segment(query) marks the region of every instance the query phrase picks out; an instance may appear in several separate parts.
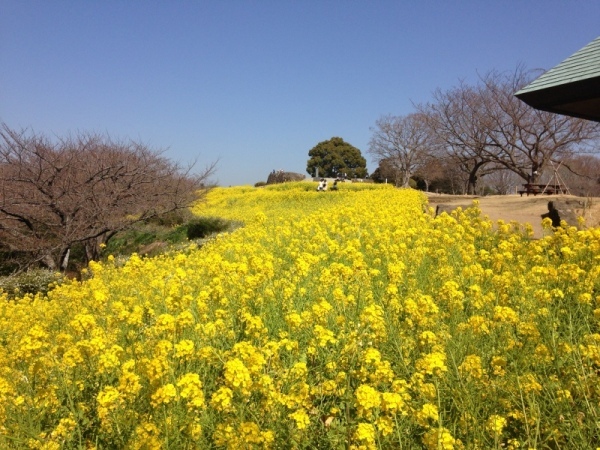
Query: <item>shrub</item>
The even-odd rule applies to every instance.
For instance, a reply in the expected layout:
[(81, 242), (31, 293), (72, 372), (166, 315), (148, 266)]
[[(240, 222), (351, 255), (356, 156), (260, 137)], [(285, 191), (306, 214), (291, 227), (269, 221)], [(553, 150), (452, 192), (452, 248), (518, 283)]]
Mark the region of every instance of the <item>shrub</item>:
[(178, 210), (169, 212), (147, 220), (147, 223), (154, 224), (166, 227), (173, 227), (182, 225), (193, 218), (193, 215), (189, 209), (180, 209)]
[(231, 229), (231, 223), (232, 222), (215, 217), (201, 217), (190, 221), (187, 225), (187, 237), (191, 240), (204, 238), (211, 234), (227, 231)]
[(46, 269), (31, 269), (27, 271), (17, 274), (6, 276), (0, 278), (0, 291), (6, 292), (10, 298), (22, 297), (27, 294), (35, 295), (36, 293), (45, 294), (50, 290), (60, 284), (64, 279), (64, 275), (60, 273), (51, 271)]

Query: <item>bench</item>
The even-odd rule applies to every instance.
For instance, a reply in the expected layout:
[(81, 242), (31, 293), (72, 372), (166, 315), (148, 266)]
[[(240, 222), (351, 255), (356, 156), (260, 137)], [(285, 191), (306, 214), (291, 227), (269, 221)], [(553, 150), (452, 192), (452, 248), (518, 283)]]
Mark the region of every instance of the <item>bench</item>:
[(528, 197), (531, 193), (532, 194), (535, 196), (540, 193), (541, 193), (541, 190), (537, 188), (529, 187), (523, 190), (519, 190), (518, 192), (522, 198), (522, 196), (525, 192), (526, 193)]
[(566, 189), (559, 185), (533, 184), (528, 183), (523, 185), (523, 189), (516, 191), (520, 194), (521, 198), (523, 194), (527, 194), (528, 197), (531, 194), (535, 196), (542, 193), (549, 195), (558, 194), (558, 193), (562, 194), (566, 193)]

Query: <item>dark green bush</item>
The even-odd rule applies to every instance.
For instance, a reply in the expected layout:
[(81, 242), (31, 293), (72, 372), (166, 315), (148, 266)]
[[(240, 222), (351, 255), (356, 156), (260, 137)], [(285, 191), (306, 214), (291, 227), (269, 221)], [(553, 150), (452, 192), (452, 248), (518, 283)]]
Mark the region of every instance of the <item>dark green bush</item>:
[(232, 223), (229, 221), (215, 217), (201, 217), (190, 221), (187, 225), (187, 236), (189, 240), (204, 238), (212, 234), (227, 231), (231, 229)]

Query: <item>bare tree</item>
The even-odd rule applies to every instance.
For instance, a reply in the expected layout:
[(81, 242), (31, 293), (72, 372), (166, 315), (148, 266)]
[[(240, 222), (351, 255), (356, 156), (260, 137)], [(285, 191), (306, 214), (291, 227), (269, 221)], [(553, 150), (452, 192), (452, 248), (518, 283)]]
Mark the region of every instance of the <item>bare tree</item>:
[(487, 118), (485, 114), (485, 97), (477, 90), (461, 82), (458, 87), (447, 91), (436, 90), (433, 95), (435, 102), (417, 107), (425, 117), (428, 125), (437, 141), (437, 145), (444, 149), (449, 157), (448, 162), (455, 165), (467, 175), (466, 193), (472, 194), (476, 192), (478, 182), (481, 177), (496, 170), (491, 165), (490, 148), (493, 143), (489, 137)]
[(538, 182), (544, 170), (550, 163), (559, 161), (572, 154), (589, 151), (597, 147), (600, 136), (600, 124), (584, 120), (536, 110), (515, 97), (514, 93), (531, 81), (533, 74), (518, 66), (514, 73), (507, 75), (493, 71), (482, 77), (477, 85), (471, 86), (461, 82), (458, 87), (447, 91), (434, 91), (434, 102), (418, 108), (425, 116), (439, 144), (444, 147), (456, 165), (468, 175), (467, 193), (475, 193), (478, 180), (482, 177), (502, 168), (510, 169), (524, 180), (533, 183)]
[(515, 193), (515, 188), (519, 183), (520, 179), (514, 172), (504, 168), (505, 167), (500, 167), (486, 177), (486, 185), (499, 195), (506, 195), (511, 193)]
[(582, 196), (600, 196), (600, 159), (593, 155), (585, 154), (583, 155), (572, 155), (562, 160), (559, 164), (553, 163), (553, 170), (557, 171), (560, 181), (564, 183), (568, 188), (571, 194)]
[(495, 162), (518, 174), (522, 179), (535, 184), (551, 162), (556, 162), (574, 153), (580, 153), (595, 149), (600, 137), (600, 124), (593, 122), (534, 109), (515, 97), (514, 93), (532, 81), (532, 73), (519, 66), (514, 73), (507, 75), (492, 71), (483, 77), (478, 90), (481, 97), (487, 99), (484, 103), (487, 120), (487, 135), (494, 148), (488, 152), (488, 157)]
[(42, 135), (24, 131), (16, 132), (4, 124), (0, 128), (0, 246), (9, 251), (27, 255), (27, 265), (39, 262), (54, 270), (66, 270), (73, 244), (83, 244), (89, 259), (95, 259), (98, 255), (99, 245), (106, 242), (117, 232), (144, 220), (187, 207), (207, 191), (209, 178), (215, 170), (214, 163), (198, 174), (192, 174), (192, 166), (185, 169), (163, 157), (160, 153), (136, 142), (116, 142), (108, 137), (94, 134), (83, 134), (53, 141)]
[(469, 181), (469, 173), (463, 169), (459, 165), (453, 164), (449, 164), (444, 167), (443, 177), (435, 184), (440, 186), (438, 190), (448, 193), (464, 195), (468, 193)]
[(369, 146), (369, 152), (378, 162), (385, 160), (388, 167), (393, 170), (396, 186), (408, 186), (411, 177), (431, 156), (432, 141), (423, 115), (418, 112), (404, 116), (385, 116), (377, 120)]
[(429, 192), (431, 186), (436, 182), (446, 178), (448, 174), (446, 170), (449, 163), (449, 157), (438, 147), (432, 146), (429, 156), (421, 166), (415, 171), (414, 176), (417, 182), (419, 188), (424, 187), (425, 191)]
[(382, 159), (378, 161), (378, 166), (375, 170), (370, 177), (376, 182), (384, 183), (391, 182), (396, 183), (397, 171), (395, 167), (390, 160), (386, 159)]

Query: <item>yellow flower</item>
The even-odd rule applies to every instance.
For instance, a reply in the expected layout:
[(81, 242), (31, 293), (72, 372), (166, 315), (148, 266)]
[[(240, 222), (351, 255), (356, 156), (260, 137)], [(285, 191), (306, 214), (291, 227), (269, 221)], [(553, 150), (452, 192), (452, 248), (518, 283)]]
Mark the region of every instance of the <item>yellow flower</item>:
[(404, 409), (405, 403), (403, 396), (401, 394), (393, 392), (385, 392), (381, 394), (382, 396), (382, 406), (383, 410), (388, 412), (395, 413), (401, 412)]
[(459, 367), (459, 371), (464, 375), (472, 378), (478, 380), (484, 376), (485, 372), (482, 367), (481, 362), (481, 358), (476, 355), (468, 355), (463, 362)]
[(302, 323), (302, 317), (297, 313), (291, 313), (287, 315), (286, 315), (285, 319), (288, 325), (291, 329), (295, 329), (299, 328)]
[(330, 330), (327, 329), (320, 325), (315, 325), (313, 329), (314, 334), (320, 347), (325, 347), (329, 344), (335, 344), (338, 340), (334, 337), (334, 333)]
[(187, 373), (181, 377), (177, 383), (177, 385), (180, 389), (180, 397), (187, 400), (187, 404), (189, 409), (203, 408), (205, 405), (205, 400), (199, 375), (195, 373)]
[(500, 435), (507, 423), (506, 418), (498, 415), (491, 415), (486, 422), (486, 428), (493, 436)]
[(377, 419), (376, 424), (377, 428), (379, 431), (383, 436), (387, 436), (393, 433), (394, 429), (394, 424), (393, 420), (389, 417), (382, 416)]
[(133, 447), (136, 450), (160, 450), (162, 447), (162, 443), (160, 439), (160, 432), (158, 428), (152, 423), (147, 422), (143, 422), (137, 426), (135, 431), (136, 439), (134, 442)]
[(496, 306), (494, 309), (494, 320), (500, 322), (504, 322), (512, 324), (516, 324), (520, 321), (518, 315), (512, 308), (503, 306)]
[(507, 361), (505, 357), (499, 356), (493, 356), (491, 362), (492, 368), (494, 375), (500, 376), (504, 376), (506, 373), (505, 369), (507, 364)]
[(542, 385), (538, 381), (536, 375), (532, 373), (528, 373), (530, 374), (526, 374), (519, 378), (522, 388), (526, 393), (540, 393), (542, 390)]
[(71, 417), (60, 419), (59, 423), (49, 436), (54, 440), (61, 439), (59, 440), (66, 439), (73, 431), (77, 425), (76, 421)]
[(381, 405), (381, 394), (375, 389), (368, 385), (363, 384), (359, 386), (356, 390), (355, 394), (357, 403), (359, 408), (359, 415), (366, 415), (370, 413), (374, 408), (379, 408)]
[(169, 383), (163, 386), (162, 386), (155, 391), (151, 398), (152, 400), (151, 402), (154, 407), (156, 407), (162, 404), (168, 404), (175, 400), (177, 396), (177, 391), (174, 385)]
[(113, 369), (119, 367), (120, 363), (120, 355), (123, 353), (124, 349), (118, 345), (113, 345), (111, 348), (103, 352), (100, 356), (98, 362), (98, 372), (102, 374), (109, 373)]
[(376, 433), (375, 429), (373, 425), (369, 423), (359, 423), (356, 430), (354, 434), (354, 438), (358, 441), (362, 442), (368, 445), (375, 445), (375, 441)]
[(175, 355), (176, 357), (185, 359), (193, 355), (194, 351), (194, 342), (190, 340), (186, 339), (181, 341), (175, 345)]
[(437, 423), (439, 419), (439, 413), (438, 409), (436, 405), (429, 403), (427, 403), (422, 406), (421, 410), (417, 412), (417, 420), (420, 425), (425, 427), (429, 427), (431, 421)]
[(446, 364), (446, 356), (444, 353), (436, 351), (429, 354), (427, 354), (417, 361), (416, 366), (419, 370), (427, 374), (434, 375), (440, 375), (448, 370)]
[(211, 395), (211, 406), (212, 406), (219, 411), (229, 411), (232, 407), (233, 391), (226, 387), (221, 387)]
[(302, 430), (306, 428), (310, 423), (310, 419), (305, 409), (299, 409), (294, 412), (288, 415), (288, 417), (292, 418), (295, 422), (296, 426), (299, 430)]
[(241, 442), (248, 444), (260, 444), (263, 440), (259, 427), (256, 423), (252, 422), (243, 422), (239, 428), (239, 434)]
[(96, 327), (96, 321), (94, 316), (90, 314), (78, 314), (70, 321), (69, 325), (77, 332), (80, 333), (91, 330)]
[(433, 428), (428, 431), (423, 437), (423, 443), (428, 450), (453, 450), (455, 447), (456, 441), (453, 437), (448, 429), (442, 427), (440, 428)]
[(119, 379), (119, 384), (118, 389), (121, 394), (126, 397), (133, 397), (139, 393), (142, 388), (142, 384), (140, 382), (140, 378), (137, 374), (133, 373), (133, 371), (135, 364), (134, 360), (129, 360), (123, 364), (122, 368), (123, 372)]
[(103, 425), (104, 426), (108, 426), (109, 419), (111, 412), (117, 409), (120, 405), (122, 401), (119, 391), (115, 388), (111, 386), (106, 386), (103, 390), (99, 392), (96, 398), (97, 404), (98, 415)]
[(235, 358), (226, 362), (224, 368), (224, 377), (228, 385), (231, 389), (238, 390), (245, 395), (249, 395), (252, 382), (249, 371), (241, 360), (237, 358)]

